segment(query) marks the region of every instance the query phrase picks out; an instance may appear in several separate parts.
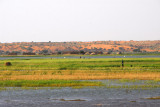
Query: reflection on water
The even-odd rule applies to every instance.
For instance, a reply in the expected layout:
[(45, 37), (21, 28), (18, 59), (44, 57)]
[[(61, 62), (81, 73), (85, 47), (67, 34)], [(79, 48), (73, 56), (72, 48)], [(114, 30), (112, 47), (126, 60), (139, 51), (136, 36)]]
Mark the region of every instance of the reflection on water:
[[(86, 107), (105, 106), (110, 106), (114, 107), (119, 106), (125, 106), (142, 107), (151, 106), (156, 107), (160, 106), (160, 99), (154, 99), (156, 100), (150, 99), (145, 99), (148, 98), (153, 97), (160, 96), (160, 88), (154, 88), (146, 89), (138, 88), (140, 89), (118, 88), (108, 88), (104, 86), (105, 87), (91, 87), (78, 89), (68, 88), (70, 87), (60, 88), (51, 89), (53, 88), (32, 89), (27, 90), (21, 89), (12, 89), (4, 90), (0, 91), (0, 107), (10, 107), (8, 106), (14, 107), (18, 106), (21, 107), (30, 106), (41, 107), (45, 106), (50, 107), (75, 107), (78, 103), (79, 107), (83, 107), (88, 106)], [(109, 83), (112, 85), (125, 84), (129, 85), (138, 84), (142, 84), (147, 83), (149, 82), (143, 81), (137, 81), (129, 83), (120, 81), (119, 82), (115, 80), (111, 81), (112, 80), (102, 80), (102, 82), (107, 84)]]

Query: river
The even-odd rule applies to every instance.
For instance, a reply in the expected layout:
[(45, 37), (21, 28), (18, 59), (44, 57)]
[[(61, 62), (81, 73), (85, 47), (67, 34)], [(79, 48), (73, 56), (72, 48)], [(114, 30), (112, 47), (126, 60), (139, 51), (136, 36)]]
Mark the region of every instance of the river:
[[(42, 57), (36, 56), (37, 57), (32, 56), (32, 57), (27, 56), (27, 57), (20, 56), (22, 57), (0, 57), (0, 60), (13, 59), (42, 59), (47, 58), (45, 59), (54, 58), (52, 59), (56, 58), (55, 59), (61, 58), (59, 59), (68, 58), (75, 59), (80, 58), (80, 56), (48, 56), (44, 57), (46, 56)], [(154, 56), (150, 55), (135, 55), (131, 56), (81, 56), (82, 59), (83, 58), (89, 58), (87, 59), (94, 58), (160, 58), (160, 55), (154, 55), (156, 56), (152, 55)]]
[[(13, 88), (9, 88), (6, 90), (1, 90), (0, 93), (0, 107), (159, 107), (160, 105), (160, 99), (154, 99), (156, 100), (151, 99), (147, 99), (147, 98), (160, 96), (160, 88), (152, 88), (146, 89), (138, 88), (134, 89), (122, 88), (108, 88), (105, 86), (101, 87), (87, 87), (78, 89), (74, 88), (67, 87), (61, 88), (51, 88), (33, 89), (29, 89)], [(112, 85), (116, 85), (115, 83), (114, 80), (102, 80), (104, 84), (105, 82), (106, 84), (110, 83)], [(132, 83), (126, 82), (125, 85), (142, 84), (143, 82), (144, 81), (137, 83)], [(118, 85), (124, 85), (124, 83), (119, 83)]]

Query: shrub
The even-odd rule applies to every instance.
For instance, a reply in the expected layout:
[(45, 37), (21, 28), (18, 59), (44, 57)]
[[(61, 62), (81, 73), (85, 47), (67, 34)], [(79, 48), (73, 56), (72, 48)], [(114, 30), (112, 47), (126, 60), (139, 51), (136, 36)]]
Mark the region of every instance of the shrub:
[(6, 62), (5, 65), (7, 66), (11, 66), (12, 65), (11, 62)]

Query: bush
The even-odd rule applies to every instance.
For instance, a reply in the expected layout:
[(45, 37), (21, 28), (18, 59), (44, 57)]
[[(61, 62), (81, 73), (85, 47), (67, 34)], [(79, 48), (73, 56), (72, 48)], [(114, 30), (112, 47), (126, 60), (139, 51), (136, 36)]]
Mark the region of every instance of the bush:
[(6, 62), (5, 65), (7, 66), (11, 66), (12, 65), (11, 62)]

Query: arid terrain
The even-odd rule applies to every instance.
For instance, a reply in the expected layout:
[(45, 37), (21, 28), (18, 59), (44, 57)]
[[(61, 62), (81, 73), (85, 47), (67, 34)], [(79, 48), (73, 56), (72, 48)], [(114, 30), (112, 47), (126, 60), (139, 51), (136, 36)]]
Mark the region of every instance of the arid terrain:
[(3, 55), (15, 55), (25, 53), (45, 54), (92, 54), (101, 54), (120, 53), (134, 53), (138, 52), (142, 53), (149, 52), (160, 52), (160, 40), (150, 41), (134, 41), (130, 40), (132, 41), (101, 41), (83, 42), (50, 42), (52, 41), (46, 42), (22, 42), (4, 43), (0, 43), (0, 54)]

